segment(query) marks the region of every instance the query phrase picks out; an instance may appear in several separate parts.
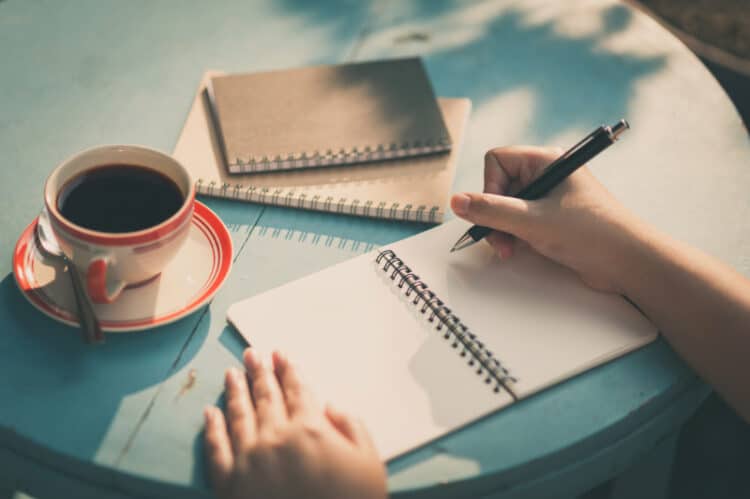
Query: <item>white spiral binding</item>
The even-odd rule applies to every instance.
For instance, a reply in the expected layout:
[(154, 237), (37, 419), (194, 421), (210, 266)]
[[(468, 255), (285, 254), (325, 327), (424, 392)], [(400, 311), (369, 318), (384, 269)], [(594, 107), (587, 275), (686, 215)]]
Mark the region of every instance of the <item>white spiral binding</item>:
[(324, 152), (316, 151), (309, 153), (290, 153), (285, 156), (279, 155), (272, 157), (265, 156), (261, 157), (236, 158), (228, 163), (228, 168), (231, 173), (247, 173), (286, 170), (313, 167), (332, 166), (345, 164), (371, 162), (444, 152), (451, 150), (451, 141), (445, 137), (438, 140), (416, 140), (399, 144), (393, 143), (386, 145), (381, 144), (375, 147), (367, 146), (359, 148), (342, 149), (338, 151), (328, 150)]
[(406, 203), (365, 200), (354, 198), (312, 195), (305, 192), (298, 192), (292, 189), (258, 187), (239, 184), (220, 184), (215, 181), (205, 182), (199, 178), (196, 182), (196, 191), (204, 195), (234, 199), (245, 201), (318, 211), (322, 211), (369, 217), (429, 223), (438, 223), (442, 221), (443, 214), (439, 206), (415, 205)]

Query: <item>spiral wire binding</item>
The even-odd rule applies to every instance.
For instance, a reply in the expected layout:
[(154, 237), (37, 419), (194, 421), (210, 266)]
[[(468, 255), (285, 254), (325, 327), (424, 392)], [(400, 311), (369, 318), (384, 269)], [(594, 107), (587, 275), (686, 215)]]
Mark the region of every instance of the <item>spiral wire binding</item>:
[(366, 200), (345, 197), (335, 198), (331, 196), (310, 195), (304, 192), (297, 192), (292, 189), (275, 188), (275, 189), (239, 184), (219, 183), (215, 181), (206, 182), (200, 177), (195, 183), (197, 192), (206, 195), (269, 204), (319, 211), (325, 211), (351, 215), (379, 218), (396, 219), (420, 222), (437, 223), (441, 221), (443, 215), (439, 206), (435, 206), (404, 204), (393, 202)]
[(283, 155), (241, 158), (236, 158), (228, 165), (231, 173), (246, 173), (285, 170), (301, 168), (327, 166), (394, 159), (410, 156), (432, 154), (451, 150), (451, 141), (447, 136), (436, 140), (432, 139), (405, 141), (400, 143), (380, 144), (374, 147), (369, 146), (342, 148), (337, 151), (333, 150), (293, 153)]
[(405, 289), (405, 297), (412, 298), (411, 303), (418, 307), (419, 312), (424, 315), (429, 314), (427, 320), (431, 323), (437, 322), (436, 331), (444, 331), (443, 338), (451, 342), (451, 347), (455, 349), (461, 348), (459, 355), (463, 357), (469, 356), (468, 365), (473, 367), (478, 364), (476, 371), (477, 375), (485, 375), (484, 382), (491, 385), (493, 378), (496, 382), (494, 393), (500, 392), (501, 387), (507, 391), (514, 400), (518, 400), (517, 396), (509, 385), (518, 381), (501, 363), (451, 310), (429, 288), (392, 250), (385, 250), (380, 252), (376, 258), (376, 264), (383, 264), (382, 270), (387, 273), (392, 281), (396, 282), (399, 289)]

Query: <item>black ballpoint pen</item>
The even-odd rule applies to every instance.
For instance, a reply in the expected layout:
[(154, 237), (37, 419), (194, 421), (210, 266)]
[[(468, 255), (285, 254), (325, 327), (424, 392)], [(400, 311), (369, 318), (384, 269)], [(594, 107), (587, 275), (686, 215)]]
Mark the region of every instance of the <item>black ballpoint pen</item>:
[[(541, 198), (576, 170), (616, 141), (621, 134), (630, 127), (626, 120), (622, 119), (612, 126), (600, 126), (546, 167), (538, 177), (530, 184), (513, 196), (525, 200), (533, 200)], [(474, 225), (454, 244), (450, 252), (456, 251), (468, 247), (486, 237), (493, 229), (487, 227)]]

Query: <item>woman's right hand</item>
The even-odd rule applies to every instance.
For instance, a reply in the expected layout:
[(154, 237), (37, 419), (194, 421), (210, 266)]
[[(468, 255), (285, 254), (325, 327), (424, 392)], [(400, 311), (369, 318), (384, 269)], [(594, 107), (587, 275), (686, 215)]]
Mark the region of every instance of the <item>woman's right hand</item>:
[(735, 408), (746, 421), (750, 422), (750, 390), (746, 381), (750, 372), (747, 361), (750, 350), (750, 281), (740, 273), (701, 251), (675, 240), (642, 222), (628, 211), (583, 167), (542, 198), (535, 201), (526, 201), (504, 195), (524, 187), (548, 164), (561, 154), (560, 150), (531, 147), (508, 147), (490, 150), (485, 157), (485, 194), (455, 194), (450, 203), (457, 215), (473, 223), (494, 228), (487, 240), (504, 259), (511, 255), (516, 238), (525, 241), (538, 252), (574, 270), (591, 287), (625, 295), (652, 321), (676, 351)]
[(563, 153), (560, 149), (525, 146), (514, 146), (492, 149), (485, 154), (484, 193), (465, 193), (453, 195), (450, 206), (458, 216), (472, 223), (496, 229), (485, 238), (501, 258), (510, 257), (518, 240), (522, 240), (539, 253), (574, 270), (588, 286), (604, 291), (623, 293), (622, 273), (627, 272), (627, 255), (634, 249), (635, 232), (643, 230), (643, 224), (622, 206), (585, 167), (578, 170), (543, 198), (533, 201), (527, 201), (509, 196), (530, 183), (549, 164)]

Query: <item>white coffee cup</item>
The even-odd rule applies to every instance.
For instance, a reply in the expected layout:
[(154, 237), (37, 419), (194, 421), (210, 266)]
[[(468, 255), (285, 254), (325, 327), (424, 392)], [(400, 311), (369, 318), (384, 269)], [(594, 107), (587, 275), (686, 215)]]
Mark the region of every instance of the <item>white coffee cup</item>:
[[(64, 161), (52, 171), (45, 184), (44, 199), (54, 234), (62, 250), (85, 277), (87, 292), (95, 303), (112, 303), (126, 287), (138, 285), (158, 276), (184, 243), (189, 231), (193, 215), (195, 199), (195, 188), (189, 172), (175, 159), (154, 149), (131, 145), (108, 145), (85, 150)], [(108, 165), (130, 165), (154, 170), (174, 182), (182, 196), (182, 203), (178, 210), (168, 218), (152, 226), (133, 232), (104, 232), (80, 226), (63, 216), (58, 204), (61, 193), (70, 182), (80, 178), (92, 169)]]

